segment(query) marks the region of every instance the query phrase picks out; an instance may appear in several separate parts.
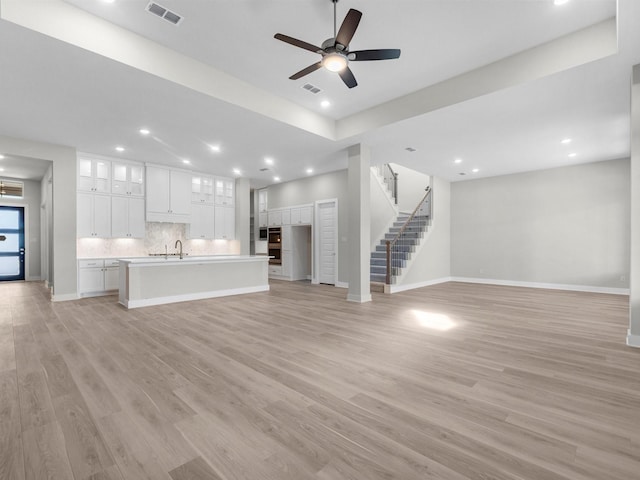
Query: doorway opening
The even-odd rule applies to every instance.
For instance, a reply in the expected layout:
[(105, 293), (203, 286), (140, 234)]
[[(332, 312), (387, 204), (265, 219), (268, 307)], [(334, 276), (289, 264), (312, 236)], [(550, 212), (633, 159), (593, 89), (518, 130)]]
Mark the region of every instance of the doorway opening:
[(0, 206), (0, 281), (12, 281), (25, 279), (25, 234), (24, 207), (10, 206)]

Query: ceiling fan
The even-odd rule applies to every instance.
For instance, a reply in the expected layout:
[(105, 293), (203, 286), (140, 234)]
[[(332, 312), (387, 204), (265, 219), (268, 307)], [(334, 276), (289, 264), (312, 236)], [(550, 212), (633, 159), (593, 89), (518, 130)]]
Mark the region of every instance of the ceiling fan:
[(350, 88), (357, 86), (357, 81), (348, 65), (349, 61), (366, 61), (396, 59), (400, 57), (400, 49), (377, 49), (371, 50), (349, 51), (349, 44), (354, 35), (362, 16), (362, 12), (350, 8), (338, 31), (336, 20), (336, 5), (339, 0), (331, 0), (334, 5), (334, 36), (324, 41), (320, 47), (289, 36), (278, 33), (273, 37), (289, 44), (321, 55), (322, 59), (289, 77), (292, 80), (296, 80), (313, 72), (323, 67), (332, 72), (337, 72), (345, 84)]

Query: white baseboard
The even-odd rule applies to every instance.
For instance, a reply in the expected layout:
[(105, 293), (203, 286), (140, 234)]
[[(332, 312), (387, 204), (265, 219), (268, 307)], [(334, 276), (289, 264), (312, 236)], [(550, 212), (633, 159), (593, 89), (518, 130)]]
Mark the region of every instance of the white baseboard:
[(348, 282), (342, 282), (336, 281), (335, 286), (335, 287), (342, 288), (348, 288), (349, 286)]
[(146, 299), (120, 301), (119, 303), (129, 309), (150, 306), (189, 301), (199, 300), (227, 296), (268, 291), (270, 288), (268, 284), (252, 287), (247, 287), (214, 291), (193, 293)]
[(628, 330), (628, 334), (626, 340), (626, 344), (631, 347), (640, 348), (640, 335), (637, 335), (631, 334), (630, 330)]
[(42, 281), (42, 278), (39, 276), (27, 276), (25, 280), (26, 281), (30, 282), (33, 281)]
[(505, 280), (489, 279), (466, 277), (451, 277), (449, 281), (457, 282), (509, 286), (544, 289), (563, 290), (596, 293), (602, 293), (620, 295), (629, 295), (630, 292), (628, 288), (622, 288), (604, 287), (566, 284), (544, 283)]
[(389, 286), (389, 292), (391, 294), (400, 292), (424, 287), (433, 285), (452, 281), (452, 277), (445, 277), (441, 278), (427, 281), (409, 284), (397, 285), (394, 284)]
[(347, 297), (347, 301), (359, 303), (364, 303), (373, 301), (372, 300), (372, 298), (370, 294), (364, 295), (348, 294)]
[(54, 295), (53, 294), (51, 300), (54, 302), (68, 301), (75, 300), (79, 299), (78, 295), (74, 293), (75, 294)]

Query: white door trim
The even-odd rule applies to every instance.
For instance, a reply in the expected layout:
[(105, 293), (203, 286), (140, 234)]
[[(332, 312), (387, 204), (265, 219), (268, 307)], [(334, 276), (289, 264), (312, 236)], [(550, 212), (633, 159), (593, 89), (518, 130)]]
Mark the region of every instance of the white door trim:
[(335, 214), (335, 230), (336, 234), (334, 239), (335, 243), (334, 248), (335, 254), (334, 259), (335, 285), (339, 284), (338, 279), (339, 272), (338, 269), (338, 240), (339, 236), (338, 225), (338, 199), (336, 198), (315, 201), (314, 210), (314, 226), (313, 241), (314, 245), (313, 250), (314, 265), (312, 277), (312, 284), (319, 284), (320, 268), (320, 250), (321, 246), (320, 237), (321, 232), (320, 213), (320, 205), (330, 203), (334, 204)]

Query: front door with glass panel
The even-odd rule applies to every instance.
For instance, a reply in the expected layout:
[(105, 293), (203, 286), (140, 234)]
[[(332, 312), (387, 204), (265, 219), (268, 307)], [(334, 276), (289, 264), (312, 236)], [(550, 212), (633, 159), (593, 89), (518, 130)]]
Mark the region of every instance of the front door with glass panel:
[(18, 207), (0, 206), (0, 281), (20, 280), (24, 280), (25, 276), (25, 253), (24, 218), (24, 207)]

